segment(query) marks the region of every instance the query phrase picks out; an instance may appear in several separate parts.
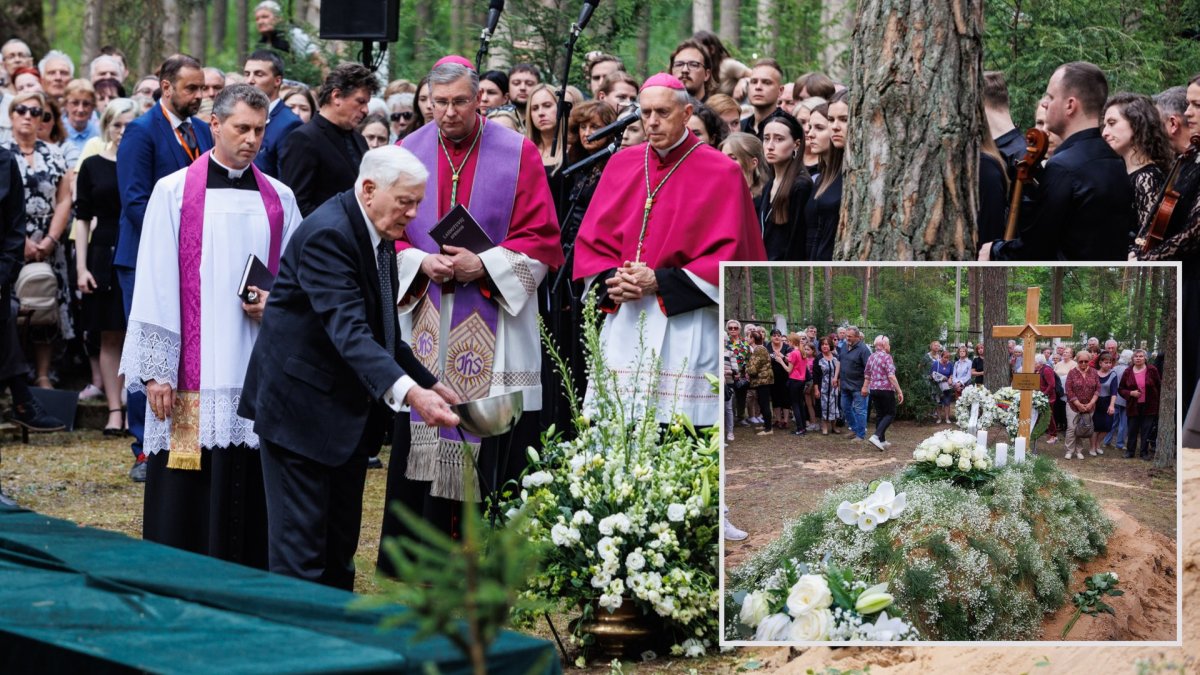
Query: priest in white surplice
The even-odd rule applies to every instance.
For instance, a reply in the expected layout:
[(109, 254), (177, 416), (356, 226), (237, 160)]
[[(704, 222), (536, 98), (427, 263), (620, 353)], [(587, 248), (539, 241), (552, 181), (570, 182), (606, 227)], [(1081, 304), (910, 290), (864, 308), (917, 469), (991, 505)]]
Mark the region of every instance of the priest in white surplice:
[(260, 91), (249, 85), (234, 85), (221, 91), (214, 102), (211, 124), (215, 147), (189, 166), (158, 181), (147, 206), (138, 256), (138, 273), (121, 367), (130, 391), (146, 390), (151, 414), (146, 415), (145, 440), (148, 468), (144, 504), (143, 538), (259, 568), (266, 568), (266, 512), (257, 438), (250, 422), (236, 415), (245, 373), (268, 293), (258, 291), (256, 303), (248, 304), (236, 295), (249, 257), (254, 254), (275, 274), (282, 249), (301, 219), (292, 190), (251, 165), (262, 142), (269, 103)]

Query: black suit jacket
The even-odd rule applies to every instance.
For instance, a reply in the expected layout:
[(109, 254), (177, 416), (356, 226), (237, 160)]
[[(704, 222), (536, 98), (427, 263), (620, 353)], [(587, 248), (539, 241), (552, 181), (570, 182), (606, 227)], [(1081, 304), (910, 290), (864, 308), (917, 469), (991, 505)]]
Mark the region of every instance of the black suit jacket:
[(993, 243), (992, 258), (998, 260), (1077, 260), (1086, 261), (1125, 260), (1132, 235), (1136, 227), (1132, 190), (1123, 161), (1101, 137), (1099, 129), (1090, 129), (1073, 134), (1060, 144), (1042, 172), (1037, 189), (1032, 196), (1030, 217), (1022, 217), (1017, 240)]
[(268, 123), (259, 152), (254, 161), (255, 165), (263, 172), (273, 177), (280, 178), (280, 156), (283, 143), (291, 132), (304, 124), (281, 100), (269, 114)]
[(0, 147), (0, 321), (8, 320), (10, 313), (10, 300), (12, 287), (24, 262), (24, 252), (26, 213), (24, 187), (19, 167), (14, 157), (8, 149)]
[(360, 447), (372, 453), (379, 448), (387, 425), (391, 423), (391, 411), (380, 399), (407, 372), (421, 387), (432, 387), (437, 379), (419, 363), (407, 345), (398, 340), (396, 355), (389, 354), (384, 347), (376, 255), (353, 191), (334, 196), (300, 224), (282, 257), (279, 273), (271, 292), (246, 375), (238, 415), (255, 421), (254, 430), (263, 439), (327, 466), (342, 466)]
[[(358, 174), (360, 159), (368, 150), (365, 139), (353, 130), (346, 132), (319, 114), (314, 114), (311, 120), (288, 133), (283, 143), (279, 163), (280, 179), (294, 191), (301, 214), (306, 217), (336, 194), (352, 189)], [(356, 159), (350, 152), (346, 143), (347, 137), (359, 151)]]

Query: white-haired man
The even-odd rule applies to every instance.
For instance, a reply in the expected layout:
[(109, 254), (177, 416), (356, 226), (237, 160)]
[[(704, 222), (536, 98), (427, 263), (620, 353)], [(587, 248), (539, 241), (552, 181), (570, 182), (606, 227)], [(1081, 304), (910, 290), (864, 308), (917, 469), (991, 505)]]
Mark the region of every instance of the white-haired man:
[(396, 316), (398, 288), (394, 245), (417, 214), (426, 192), (427, 171), (411, 153), (391, 145), (365, 153), (354, 188), (331, 198), (304, 220), (285, 251), (264, 317), (263, 329), (248, 366), (238, 414), (250, 419), (263, 447), (261, 456), (269, 523), (270, 571), (350, 590), (354, 581), (354, 555), (359, 539), (363, 493), (368, 457), (378, 452), (393, 414), (406, 403), (433, 426), (455, 425), (459, 421), (448, 406), (459, 399), (424, 368), (401, 338)]
[[(686, 414), (695, 425), (706, 426), (718, 423), (719, 403), (704, 375), (718, 371), (720, 355), (718, 312), (719, 261), (726, 260), (765, 260), (765, 254), (750, 192), (736, 163), (692, 135), (685, 126), (693, 111), (684, 84), (672, 75), (661, 73), (647, 80), (639, 95), (642, 119), (649, 141), (614, 156), (605, 169), (576, 240), (573, 276), (599, 291), (601, 309), (607, 312), (602, 337), (609, 366), (623, 371), (638, 359), (649, 359), (653, 351), (662, 361), (657, 414), (661, 422), (669, 422), (673, 409)], [(623, 393), (633, 400), (632, 380), (622, 380)], [(644, 312), (647, 318), (645, 336), (639, 336), (639, 318)], [(646, 353), (633, 354), (641, 338), (645, 339)]]
[(92, 60), (89, 66), (89, 79), (94, 84), (98, 81), (104, 79), (114, 79), (123, 82), (127, 74), (124, 66), (121, 60), (114, 56), (105, 54), (101, 54)]
[(74, 76), (74, 63), (68, 55), (58, 50), (50, 50), (41, 60), (38, 65), (38, 69), (41, 75), (43, 87), (46, 95), (61, 104), (68, 84)]
[(262, 139), (267, 107), (267, 98), (251, 86), (226, 89), (217, 99), (209, 122), (215, 146), (191, 164), (157, 181), (146, 207), (138, 253), (138, 266), (121, 368), (130, 391), (144, 391), (152, 414), (146, 416), (144, 440), (147, 473), (143, 523), (143, 538), (255, 567), (266, 568), (266, 512), (257, 450), (259, 443), (247, 420), (236, 414), (243, 379), (260, 326), (266, 291), (253, 303), (237, 298), (244, 264), (253, 254), (273, 270), (301, 217), (291, 190), (250, 167)]
[[(522, 392), (525, 413), (507, 435), (485, 439), (466, 437), (479, 456), (481, 485), (484, 494), (519, 476), (526, 463), (522, 449), (537, 441), (542, 400), (542, 360), (537, 323), (537, 287), (550, 270), (563, 265), (560, 234), (553, 202), (536, 147), (528, 139), (500, 125), (488, 123), (479, 113), (479, 77), (467, 59), (451, 55), (438, 61), (429, 75), (434, 120), (401, 141), (429, 170), (430, 192), (399, 243), (399, 286), (404, 292), (399, 308), (404, 335), (410, 336), (418, 358), (465, 401), (511, 392)], [(387, 500), (400, 499), (440, 529), (456, 535), (463, 496), (460, 436), (435, 429), (418, 409), (398, 420), (388, 480)], [(438, 244), (429, 233), (457, 204), (466, 208), (494, 245), (476, 250)], [(400, 523), (385, 513), (383, 536), (404, 531)], [(380, 560), (382, 570), (391, 572), (390, 560)]]

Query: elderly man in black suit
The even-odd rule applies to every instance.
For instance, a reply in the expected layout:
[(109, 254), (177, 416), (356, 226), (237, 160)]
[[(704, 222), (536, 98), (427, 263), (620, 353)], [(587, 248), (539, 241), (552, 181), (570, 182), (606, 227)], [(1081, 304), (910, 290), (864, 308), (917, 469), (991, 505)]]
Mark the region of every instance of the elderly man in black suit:
[(409, 347), (400, 338), (396, 312), (395, 240), (402, 235), (424, 195), (428, 172), (413, 154), (393, 145), (366, 152), (353, 190), (334, 196), (301, 223), (286, 250), (263, 317), (262, 330), (250, 360), (238, 414), (254, 421), (254, 432), (259, 436), (268, 510), (269, 570), (351, 591), (354, 579), (353, 556), (358, 543), (367, 459), (379, 450), (393, 413), (405, 403), (438, 426), (456, 426), (458, 419), (448, 406), (459, 399), (420, 364)]
[(1102, 138), (1099, 127), (1108, 95), (1107, 79), (1099, 67), (1086, 62), (1072, 62), (1059, 67), (1050, 79), (1042, 105), (1045, 109), (1047, 131), (1063, 138), (1042, 172), (1036, 191), (1031, 191), (1030, 211), (1021, 213), (1019, 238), (1011, 241), (982, 242), (979, 260), (1125, 260), (1136, 226), (1133, 204), (1133, 192), (1123, 161)]
[(309, 122), (289, 133), (283, 143), (279, 161), (279, 177), (296, 195), (301, 213), (306, 218), (333, 196), (350, 189), (358, 175), (359, 165), (368, 149), (365, 139), (354, 130), (367, 114), (369, 100), (378, 90), (379, 85), (374, 74), (362, 64), (344, 62), (329, 73), (318, 93), (318, 111)]

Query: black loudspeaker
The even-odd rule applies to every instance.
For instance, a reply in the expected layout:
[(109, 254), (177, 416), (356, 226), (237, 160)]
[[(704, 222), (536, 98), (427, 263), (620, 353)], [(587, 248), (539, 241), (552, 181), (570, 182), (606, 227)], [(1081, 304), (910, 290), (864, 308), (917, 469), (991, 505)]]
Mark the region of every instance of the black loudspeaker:
[(367, 41), (395, 42), (398, 38), (399, 8), (399, 0), (340, 0), (333, 2), (327, 0), (321, 5), (319, 37), (324, 40)]

